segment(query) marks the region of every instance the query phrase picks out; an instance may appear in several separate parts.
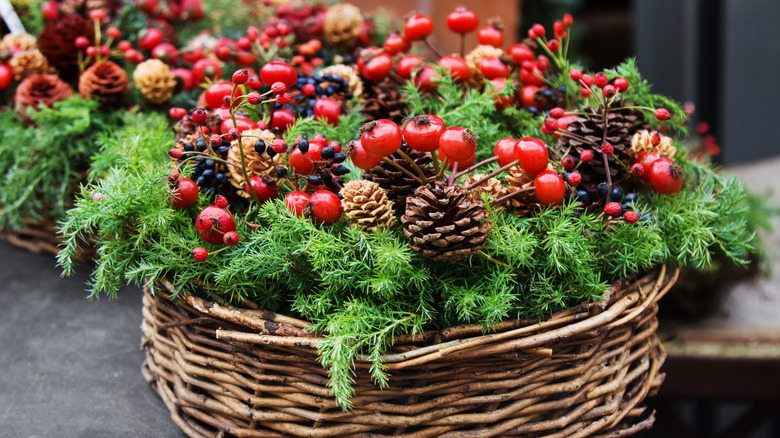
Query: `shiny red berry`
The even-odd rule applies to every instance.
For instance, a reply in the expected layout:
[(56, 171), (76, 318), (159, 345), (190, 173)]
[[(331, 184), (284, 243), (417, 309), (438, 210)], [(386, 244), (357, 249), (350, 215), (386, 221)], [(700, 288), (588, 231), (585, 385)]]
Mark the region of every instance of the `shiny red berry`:
[(408, 18), (404, 26), (403, 33), (405, 38), (410, 41), (419, 40), (425, 38), (430, 35), (433, 31), (434, 24), (432, 19), (428, 16), (423, 14), (417, 14)]
[(541, 139), (530, 137), (525, 137), (517, 141), (515, 148), (515, 155), (524, 171), (531, 175), (536, 175), (546, 170), (549, 163), (548, 158), (548, 153), (546, 144)]
[(360, 69), (360, 73), (368, 80), (376, 82), (380, 81), (386, 77), (393, 69), (393, 59), (386, 53), (381, 53), (368, 60)]
[(223, 238), (224, 234), (231, 231), (235, 231), (236, 227), (235, 222), (230, 214), (224, 209), (214, 206), (209, 206), (200, 212), (196, 220), (196, 228), (201, 238), (213, 244), (219, 244), (223, 243)]
[(309, 195), (302, 191), (294, 191), (289, 193), (285, 197), (285, 204), (289, 211), (291, 211), (295, 216), (302, 217), (305, 206), (309, 203), (310, 198)]
[(351, 143), (351, 149), (352, 147), (350, 158), (354, 165), (365, 170), (372, 168), (381, 162), (382, 157), (378, 157), (368, 153), (363, 146), (361, 141), (359, 139)]
[(221, 195), (217, 195), (215, 199), (215, 205), (220, 208), (226, 208), (228, 207), (228, 203), (227, 199), (223, 196)]
[[(225, 98), (229, 99), (233, 91), (234, 84), (230, 82), (225, 81), (219, 82), (213, 84), (206, 89), (204, 93), (204, 99), (208, 107), (213, 109), (225, 106)], [(242, 93), (237, 88), (236, 93), (237, 96)]]
[(459, 33), (466, 33), (474, 31), (479, 26), (479, 19), (476, 13), (464, 7), (458, 7), (447, 16), (446, 22), (447, 26), (452, 32)]
[(504, 36), (502, 31), (493, 26), (488, 25), (480, 29), (477, 34), (477, 39), (480, 44), (484, 45), (488, 45), (499, 48), (503, 45), (504, 41)]
[(593, 82), (596, 86), (600, 88), (604, 88), (608, 83), (608, 79), (605, 73), (601, 72), (597, 72), (593, 77)]
[(196, 202), (198, 196), (199, 190), (195, 182), (188, 178), (178, 178), (172, 185), (170, 192), (167, 196), (169, 201), (173, 207), (181, 209), (186, 208), (192, 205)]
[(499, 166), (503, 167), (508, 165), (516, 160), (515, 151), (515, 145), (518, 141), (510, 137), (506, 137), (497, 141), (497, 142), (494, 148), (494, 156), (498, 157), (498, 162)]
[(200, 247), (196, 247), (191, 251), (191, 255), (196, 262), (203, 262), (207, 259), (208, 255), (208, 251), (204, 248)]
[(433, 151), (439, 148), (439, 140), (446, 127), (442, 119), (434, 115), (421, 115), (412, 118), (403, 126), (403, 137), (407, 144), (413, 149), (424, 152), (428, 152)]
[(226, 233), (225, 233), (223, 237), (223, 243), (228, 246), (234, 246), (239, 243), (239, 236), (235, 231), (231, 231)]
[(338, 221), (342, 214), (342, 208), (341, 199), (334, 193), (328, 190), (318, 190), (311, 195), (309, 201), (309, 205), (311, 205), (312, 216), (314, 220), (324, 225), (331, 225)]
[(247, 82), (249, 78), (249, 74), (248, 70), (244, 69), (239, 69), (234, 72), (232, 76), (232, 82), (235, 84), (239, 85), (243, 84)]
[(410, 43), (403, 36), (398, 33), (391, 33), (385, 40), (382, 47), (388, 55), (393, 56), (408, 51), (410, 47)]
[(554, 171), (544, 171), (535, 177), (534, 184), (536, 197), (538, 202), (543, 205), (553, 205), (561, 203), (563, 200), (566, 190), (565, 184), (562, 177)]
[(143, 50), (151, 51), (154, 47), (163, 42), (164, 36), (162, 30), (155, 28), (149, 28), (141, 30), (139, 33), (137, 44)]
[(660, 158), (652, 164), (648, 173), (649, 180), (653, 188), (660, 193), (665, 194), (675, 194), (681, 189), (683, 182), (683, 171), (681, 167), (668, 158)]
[(550, 110), (550, 115), (552, 118), (559, 119), (565, 115), (565, 111), (563, 108), (557, 107)]
[(627, 91), (629, 87), (629, 83), (627, 79), (623, 77), (617, 77), (613, 82), (613, 84), (621, 93)]
[(543, 25), (539, 24), (534, 24), (531, 29), (531, 30), (536, 37), (541, 37), (545, 35), (546, 31)]
[(208, 58), (202, 58), (195, 62), (192, 68), (192, 73), (195, 80), (199, 83), (205, 82), (207, 80), (219, 80), (222, 75), (222, 67), (215, 60)]
[(636, 163), (632, 165), (631, 169), (631, 173), (636, 176), (641, 177), (644, 175), (645, 171), (645, 166), (640, 163)]
[(532, 62), (536, 60), (536, 56), (531, 48), (525, 44), (519, 43), (520, 44), (515, 44), (509, 47), (507, 53), (512, 56), (516, 64), (521, 65), (523, 61), (528, 61)]
[(340, 103), (331, 97), (324, 97), (317, 100), (313, 106), (314, 116), (325, 120), (329, 124), (333, 126), (338, 126), (342, 112)]
[(439, 150), (452, 161), (459, 162), (464, 162), (470, 159), (476, 153), (477, 140), (476, 136), (471, 130), (457, 126), (451, 127), (444, 130), (439, 139)]
[(571, 14), (568, 13), (563, 16), (563, 22), (565, 26), (570, 27), (573, 23), (573, 18)]
[(413, 69), (422, 62), (422, 58), (417, 55), (406, 55), (398, 61), (397, 68), (396, 68), (398, 75), (405, 79), (411, 79)]
[(494, 57), (486, 57), (480, 62), (479, 67), (480, 71), (487, 79), (502, 78), (507, 78), (510, 73), (510, 68), (498, 58)]
[(41, 10), (42, 14), (45, 19), (49, 21), (53, 21), (59, 18), (60, 12), (59, 14), (59, 9), (60, 3), (56, 1), (47, 1), (42, 5)]
[(568, 170), (572, 170), (576, 165), (574, 158), (569, 155), (566, 155), (561, 161), (561, 163), (564, 169)]
[(368, 153), (378, 157), (385, 157), (395, 152), (400, 146), (402, 142), (402, 135), (401, 130), (395, 122), (385, 119), (365, 123), (361, 128), (362, 133), (360, 138), (363, 146)]
[(284, 62), (274, 61), (266, 64), (261, 68), (260, 75), (262, 82), (269, 86), (276, 82), (283, 82), (289, 89), (295, 85), (298, 75), (296, 69), (292, 66)]
[(179, 107), (173, 107), (169, 109), (169, 115), (172, 119), (177, 120), (181, 119), (187, 115), (187, 113), (186, 109)]

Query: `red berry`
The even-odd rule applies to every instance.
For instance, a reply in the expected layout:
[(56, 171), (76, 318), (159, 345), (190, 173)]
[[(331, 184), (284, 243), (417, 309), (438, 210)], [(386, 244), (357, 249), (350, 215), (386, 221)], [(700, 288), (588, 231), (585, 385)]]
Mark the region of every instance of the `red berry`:
[(364, 124), (361, 128), (362, 133), (360, 138), (363, 146), (368, 153), (378, 157), (385, 157), (395, 152), (400, 146), (402, 142), (402, 135), (401, 130), (395, 122), (385, 119), (381, 119)]
[(283, 82), (289, 89), (295, 85), (298, 75), (294, 67), (284, 62), (275, 61), (266, 64), (261, 68), (260, 75), (262, 82), (269, 86), (276, 82)]
[(594, 80), (592, 76), (588, 74), (583, 74), (582, 73), (581, 78), (582, 84), (583, 82), (586, 87), (591, 87), (593, 84)]
[(247, 82), (249, 77), (249, 72), (245, 69), (239, 69), (234, 72), (232, 76), (232, 82), (235, 84), (239, 85), (243, 84)]
[[(468, 159), (464, 161), (458, 162), (448, 159), (446, 160), (447, 164), (446, 168), (451, 171), (455, 169), (455, 165), (457, 164), (457, 169), (461, 170), (466, 169), (471, 166), (474, 162), (476, 158), (476, 153)], [(442, 153), (441, 149), (439, 149), (438, 154), (440, 161), (444, 161), (447, 157)]]
[(323, 98), (317, 99), (313, 107), (315, 117), (324, 119), (329, 125), (336, 126), (339, 124), (341, 115), (341, 106), (339, 102), (329, 97), (325, 97)]
[(482, 28), (478, 31), (477, 35), (477, 39), (480, 44), (484, 45), (488, 45), (499, 48), (503, 45), (504, 41), (504, 36), (502, 31), (494, 27), (489, 25)]
[[(232, 127), (228, 129), (227, 133), (230, 140), (237, 140), (239, 136), (239, 132), (236, 128)], [(235, 121), (238, 122), (238, 119)], [(247, 128), (245, 129), (249, 129), (251, 128)]]
[(292, 97), (290, 94), (285, 92), (281, 94), (276, 97), (276, 102), (281, 105), (285, 105), (290, 103), (292, 99)]
[(602, 72), (598, 72), (593, 76), (593, 81), (596, 86), (600, 88), (604, 88), (608, 83), (608, 79), (606, 75)]
[(466, 33), (474, 31), (479, 26), (479, 20), (476, 13), (464, 7), (458, 7), (447, 16), (446, 22), (447, 26), (452, 32), (459, 33)]
[(216, 134), (211, 134), (209, 137), (209, 142), (213, 148), (215, 148), (222, 144), (222, 139), (220, 135)]
[(613, 85), (617, 88), (618, 91), (623, 92), (627, 91), (629, 87), (629, 83), (626, 78), (622, 77), (618, 77), (613, 81)]
[(636, 163), (632, 165), (631, 169), (631, 173), (636, 176), (640, 177), (644, 175), (645, 171), (645, 166), (640, 163)]
[(540, 86), (544, 85), (544, 75), (538, 66), (529, 61), (528, 62), (527, 66), (531, 68), (521, 68), (519, 76), (520, 76), (520, 81), (525, 85), (529, 85)]
[(208, 255), (208, 251), (204, 248), (200, 247), (195, 247), (191, 252), (191, 254), (193, 258), (196, 262), (203, 262), (207, 259)]
[(583, 163), (587, 163), (593, 160), (595, 156), (593, 151), (589, 149), (585, 149), (587, 150), (583, 150), (580, 154), (580, 161)]
[(169, 109), (169, 115), (172, 119), (177, 120), (181, 119), (187, 115), (187, 113), (186, 109), (179, 107), (173, 107)]
[(358, 139), (352, 143), (352, 150), (350, 158), (353, 163), (358, 167), (365, 170), (372, 168), (381, 162), (382, 157), (377, 157), (368, 153), (363, 146), (361, 141)]
[(632, 224), (637, 222), (639, 220), (639, 216), (636, 212), (632, 211), (629, 210), (624, 213), (623, 217), (626, 223)]
[(525, 137), (517, 141), (515, 148), (515, 155), (524, 171), (531, 175), (536, 175), (546, 170), (548, 165), (548, 153), (546, 144), (541, 139), (530, 137)]
[(661, 138), (660, 134), (656, 133), (654, 133), (651, 137), (651, 145), (654, 146), (658, 146), (661, 142)]
[(233, 139), (237, 138), (237, 133), (240, 133), (253, 127), (254, 123), (251, 119), (244, 117), (235, 117), (236, 121), (235, 127), (232, 118), (225, 118), (222, 122), (220, 126), (220, 131), (225, 134), (230, 134), (231, 129), (235, 129), (236, 135)]
[(386, 39), (383, 44), (383, 48), (388, 55), (394, 56), (400, 53), (406, 52), (410, 47), (410, 43), (401, 35), (397, 33), (391, 33)]
[(195, 82), (194, 77), (191, 71), (187, 69), (183, 68), (177, 68), (172, 71), (172, 73), (177, 82), (180, 82), (185, 91), (190, 91), (196, 86)]
[(556, 39), (552, 39), (547, 42), (547, 46), (550, 51), (554, 53), (558, 51), (560, 48), (560, 44), (558, 40)]
[(655, 110), (655, 117), (659, 120), (663, 121), (668, 120), (671, 116), (668, 110), (664, 108), (659, 108)]
[(563, 22), (565, 26), (570, 27), (573, 23), (573, 18), (571, 14), (568, 13), (563, 16)]
[(655, 162), (661, 158), (661, 157), (657, 152), (653, 151), (649, 152), (645, 151), (640, 153), (637, 157), (637, 162), (643, 165), (645, 171), (643, 175), (641, 175), (642, 179), (649, 182), (649, 173), (653, 166)]
[(307, 83), (302, 88), (302, 92), (304, 96), (311, 96), (316, 92), (316, 88), (313, 84)]
[(255, 91), (254, 91), (247, 94), (247, 101), (248, 103), (253, 105), (257, 105), (262, 102), (262, 98), (261, 94)]
[(74, 40), (74, 44), (76, 48), (83, 49), (88, 47), (90, 43), (88, 39), (87, 38), (83, 36), (79, 36)]
[(545, 103), (542, 99), (539, 87), (534, 85), (524, 85), (520, 91), (520, 104), (524, 107), (538, 107)]
[(608, 216), (614, 217), (619, 215), (622, 211), (622, 207), (620, 203), (616, 202), (610, 202), (605, 205), (604, 209), (604, 213)]
[(255, 76), (250, 77), (249, 82), (248, 80), (247, 84), (252, 90), (259, 91), (261, 90), (263, 86), (262, 82), (259, 77)]
[(287, 91), (287, 87), (284, 83), (280, 82), (276, 82), (272, 84), (271, 88), (273, 92), (273, 94), (278, 95), (286, 92)]
[(186, 208), (192, 205), (196, 202), (198, 196), (199, 190), (196, 183), (192, 180), (188, 178), (178, 178), (172, 186), (170, 192), (167, 196), (169, 201), (173, 207), (181, 209)]
[(565, 26), (563, 22), (561, 21), (556, 21), (555, 20), (553, 29), (556, 36), (563, 34), (565, 31)]
[(49, 21), (53, 21), (59, 18), (59, 7), (60, 3), (56, 1), (47, 1), (42, 5), (41, 10), (42, 14), (45, 19)]
[(127, 40), (123, 40), (119, 42), (118, 41), (117, 48), (119, 51), (124, 52), (132, 48), (132, 47), (131, 43)]
[(438, 83), (435, 79), (439, 78), (438, 74), (432, 66), (426, 66), (415, 76), (414, 81), (415, 85), (423, 92), (436, 90), (438, 87)]
[(209, 243), (216, 244), (223, 243), (223, 238), (224, 234), (231, 231), (235, 231), (236, 225), (231, 215), (224, 209), (214, 206), (209, 206), (200, 212), (196, 220), (196, 228), (200, 236)]
[(217, 80), (221, 78), (222, 74), (222, 67), (215, 60), (208, 58), (203, 58), (197, 61), (196, 61), (192, 68), (192, 72), (193, 76), (197, 82), (201, 83), (207, 80)]
[(215, 199), (215, 205), (220, 208), (226, 208), (228, 207), (228, 203), (227, 199), (223, 196), (221, 195), (217, 195)]
[(230, 232), (225, 233), (223, 237), (223, 243), (228, 246), (234, 246), (239, 243), (239, 238), (238, 234), (234, 231), (230, 231)]
[(173, 148), (168, 151), (168, 153), (171, 158), (178, 159), (182, 157), (183, 156), (183, 152), (182, 150), (177, 148)]
[(301, 217), (306, 204), (308, 204), (310, 199), (309, 195), (304, 192), (300, 191), (295, 191), (288, 193), (285, 197), (285, 204), (290, 211), (296, 216)]
[(422, 62), (421, 56), (416, 55), (406, 55), (398, 61), (397, 70), (398, 75), (405, 79), (411, 79), (413, 69)]
[(192, 117), (193, 121), (199, 125), (204, 125), (207, 123), (208, 119), (208, 113), (202, 109), (197, 109), (192, 113)]
[(591, 96), (592, 92), (590, 88), (581, 88), (580, 91), (581, 95), (585, 98), (587, 98)]
[(403, 33), (406, 39), (409, 41), (419, 40), (427, 37), (432, 33), (434, 24), (432, 19), (429, 16), (421, 14), (417, 14), (408, 18), (404, 26)]
[(464, 162), (468, 160), (475, 154), (477, 143), (476, 135), (470, 130), (456, 126), (445, 129), (439, 139), (439, 146), (441, 153), (450, 158), (450, 160), (458, 162)]
[(579, 82), (582, 77), (582, 74), (580, 70), (576, 69), (570, 69), (569, 72), (570, 77), (573, 81), (578, 82)]
[(603, 89), (603, 95), (608, 98), (612, 97), (617, 93), (617, 89), (612, 85), (606, 85)]
[(164, 36), (162, 30), (155, 28), (148, 28), (140, 31), (138, 37), (138, 46), (143, 50), (147, 50), (149, 51), (159, 44), (163, 42)]
[(608, 142), (603, 142), (601, 146), (601, 150), (604, 154), (611, 155), (614, 153), (614, 147)]
[(421, 115), (412, 118), (403, 126), (403, 138), (411, 148), (423, 152), (428, 152), (433, 151), (439, 148), (439, 140), (445, 129), (445, 124), (442, 119), (434, 115)]
[(375, 56), (365, 63), (359, 72), (368, 80), (376, 82), (380, 81), (386, 77), (393, 69), (393, 59), (386, 53), (380, 53)]
[(86, 48), (86, 55), (91, 58), (93, 58), (97, 57), (97, 50), (94, 46), (90, 46)]
[[(262, 204), (277, 197), (279, 193), (277, 184), (271, 182), (269, 183), (264, 181), (262, 177), (258, 176), (250, 177), (251, 188), (257, 196), (259, 202)], [(245, 189), (248, 193), (250, 188), (246, 185)]]
[(317, 161), (321, 159), (321, 150), (325, 147), (325, 143), (310, 140), (308, 150), (304, 153), (298, 148), (293, 149), (290, 154), (288, 159), (290, 167), (297, 173), (304, 175), (310, 175), (314, 170), (314, 161)]
[(189, 63), (194, 63), (203, 58), (204, 54), (203, 53), (203, 49), (199, 48), (193, 48), (191, 49), (185, 49), (181, 51), (182, 58)]
[(683, 171), (681, 167), (668, 158), (660, 158), (651, 165), (649, 172), (649, 180), (653, 188), (660, 193), (665, 194), (675, 194), (681, 189), (683, 181)]
[(342, 214), (342, 208), (341, 199), (334, 193), (328, 190), (317, 190), (310, 197), (309, 202), (314, 220), (324, 225), (331, 225), (338, 221)]
[(561, 161), (561, 163), (564, 169), (568, 170), (572, 170), (576, 165), (574, 158), (569, 155), (566, 155)]
[(521, 65), (525, 61), (535, 61), (535, 55), (532, 49), (528, 46), (524, 44), (515, 44), (511, 46), (506, 52), (512, 56), (516, 64)]
[(533, 32), (537, 37), (541, 37), (545, 35), (546, 31), (543, 25), (539, 24), (534, 24), (531, 29)]
[(512, 138), (506, 137), (497, 141), (497, 142), (494, 148), (494, 156), (498, 157), (498, 162), (499, 166), (503, 167), (508, 165), (516, 160), (515, 151), (515, 145), (518, 141)]
[(288, 110), (277, 110), (273, 112), (273, 117), (271, 123), (271, 127), (276, 130), (285, 131), (294, 124), (296, 119), (294, 114)]
[(480, 63), (479, 67), (480, 71), (485, 77), (489, 79), (500, 78), (505, 78), (509, 76), (510, 70), (508, 66), (502, 62), (499, 58), (492, 57), (488, 57), (483, 59)]
[(101, 22), (106, 19), (106, 12), (102, 9), (94, 9), (89, 12), (89, 16), (91, 20)]
[(569, 175), (568, 180), (569, 185), (573, 186), (571, 187), (575, 187), (577, 186), (581, 183), (582, 179), (581, 174), (578, 172), (574, 172)]
[(493, 91), (489, 94), (493, 95), (493, 99), (495, 108), (499, 110), (503, 110), (503, 109), (514, 105), (516, 100), (513, 92), (508, 96), (503, 95), (499, 94), (508, 87), (509, 81), (504, 78), (495, 78), (490, 80), (491, 85), (493, 86)]
[(565, 184), (562, 177), (554, 171), (544, 171), (535, 177), (534, 183), (537, 201), (543, 205), (552, 205), (559, 204), (563, 200), (566, 190)]
[(167, 43), (162, 43), (155, 46), (152, 50), (152, 58), (160, 60), (168, 64), (175, 64), (178, 60), (178, 51), (174, 45)]

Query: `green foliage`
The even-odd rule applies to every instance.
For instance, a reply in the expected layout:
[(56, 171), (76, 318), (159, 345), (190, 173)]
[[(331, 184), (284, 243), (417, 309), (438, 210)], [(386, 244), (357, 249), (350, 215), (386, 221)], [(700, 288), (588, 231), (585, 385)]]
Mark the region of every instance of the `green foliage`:
[(78, 183), (84, 179), (88, 167), (89, 157), (96, 151), (94, 141), (98, 134), (121, 123), (121, 114), (102, 112), (96, 102), (84, 100), (77, 96), (54, 104), (53, 108), (42, 107), (39, 111), (29, 109), (28, 114), (35, 126), (27, 127), (22, 119), (10, 108), (0, 112), (0, 123), (3, 127), (0, 133), (0, 205), (3, 211), (0, 215), (0, 228), (7, 227), (13, 229), (22, 227), (25, 219), (39, 220), (44, 217), (56, 219), (62, 217), (68, 207)]

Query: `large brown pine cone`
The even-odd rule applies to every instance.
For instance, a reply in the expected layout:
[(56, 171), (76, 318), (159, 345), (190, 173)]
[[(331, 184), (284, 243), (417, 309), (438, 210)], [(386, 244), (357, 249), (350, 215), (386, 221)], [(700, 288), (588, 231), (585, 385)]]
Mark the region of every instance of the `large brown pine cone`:
[[(406, 209), (406, 198), (412, 194), (420, 186), (419, 182), (392, 164), (383, 161), (362, 174), (364, 179), (375, 182), (388, 192), (389, 199), (394, 202), (396, 210), (401, 215)], [(432, 165), (432, 160), (429, 154), (414, 150), (404, 143), (401, 147), (402, 151), (408, 155), (423, 172), (428, 180), (432, 180), (436, 175)], [(399, 153), (394, 153), (386, 158), (416, 175), (415, 171), (406, 160)]]
[(71, 87), (56, 75), (50, 74), (40, 74), (31, 76), (23, 80), (17, 87), (15, 98), (15, 103), (17, 111), (24, 117), (28, 107), (38, 108), (40, 104), (50, 106), (55, 102), (63, 100), (73, 95)]
[(370, 231), (380, 228), (389, 228), (395, 223), (396, 219), (394, 212), (393, 202), (388, 199), (387, 192), (376, 183), (364, 180), (353, 180), (344, 185), (340, 192), (343, 197), (342, 204), (345, 217), (351, 225)]
[(39, 50), (47, 57), (49, 64), (57, 69), (61, 78), (68, 83), (75, 83), (79, 80), (78, 50), (75, 45), (75, 39), (80, 36), (85, 37), (92, 44), (94, 40), (94, 30), (93, 25), (89, 20), (77, 15), (65, 15), (47, 24), (38, 36), (37, 41)]
[(110, 108), (120, 107), (123, 104), (129, 88), (129, 84), (127, 75), (123, 69), (118, 65), (110, 61), (104, 61), (93, 65), (85, 70), (79, 80), (79, 91), (83, 96), (97, 99), (103, 107)]
[(149, 59), (139, 64), (135, 69), (133, 73), (133, 79), (135, 87), (139, 89), (143, 96), (148, 100), (156, 104), (161, 104), (167, 102), (172, 96), (177, 84), (170, 67), (163, 62), (157, 59)]
[(363, 24), (363, 18), (359, 8), (349, 3), (344, 3), (330, 7), (324, 16), (323, 31), (325, 42), (332, 46), (353, 47), (357, 41)]
[(494, 223), (485, 220), (488, 214), (482, 201), (472, 201), (469, 192), (457, 185), (447, 186), (440, 180), (432, 185), (421, 186), (407, 200), (406, 213), (401, 218), (405, 233), (410, 239), (411, 248), (426, 257), (438, 261), (455, 262), (478, 252), (485, 244)]
[(388, 119), (400, 124), (408, 110), (408, 106), (404, 101), (399, 89), (400, 85), (389, 77), (377, 83), (372, 83), (365, 89), (364, 98), (364, 105), (361, 112), (365, 118), (369, 120)]
[(594, 159), (588, 163), (584, 163), (579, 167), (579, 171), (582, 176), (583, 186), (587, 188), (602, 181), (606, 180), (606, 174), (601, 146), (604, 141), (609, 142), (614, 147), (614, 154), (608, 157), (609, 169), (613, 180), (626, 176), (635, 161), (635, 156), (631, 146), (631, 141), (634, 134), (640, 127), (637, 123), (642, 119), (641, 113), (629, 108), (625, 108), (622, 101), (615, 101), (613, 107), (622, 109), (609, 109), (605, 126), (602, 108), (595, 108), (591, 106), (583, 107), (580, 119), (569, 123), (567, 130), (574, 136), (563, 135), (559, 141), (558, 151), (565, 151), (570, 148), (570, 155), (578, 160), (583, 150), (592, 150), (594, 154)]

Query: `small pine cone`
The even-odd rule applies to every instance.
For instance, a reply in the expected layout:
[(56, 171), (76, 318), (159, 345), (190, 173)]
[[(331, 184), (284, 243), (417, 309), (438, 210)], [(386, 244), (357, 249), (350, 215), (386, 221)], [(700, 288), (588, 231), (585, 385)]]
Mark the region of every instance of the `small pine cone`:
[(351, 4), (343, 3), (329, 8), (325, 15), (323, 26), (323, 30), (325, 42), (332, 46), (353, 47), (357, 41), (363, 25), (363, 18), (360, 9)]
[[(388, 197), (393, 201), (397, 213), (402, 214), (406, 207), (406, 198), (414, 193), (415, 189), (419, 187), (420, 183), (416, 180), (400, 170), (395, 166), (384, 161), (363, 173), (363, 178), (377, 183), (388, 192)], [(401, 150), (408, 155), (423, 172), (428, 180), (432, 180), (435, 176), (435, 172), (432, 166), (432, 160), (429, 154), (414, 150), (404, 143), (401, 147)], [(395, 153), (387, 157), (387, 158), (407, 170), (416, 175), (416, 173), (407, 160), (397, 153)]]
[(11, 33), (4, 36), (0, 42), (0, 51), (5, 51), (14, 52), (30, 50), (36, 48), (36, 38), (32, 35), (24, 33)]
[(211, 32), (201, 32), (196, 36), (188, 41), (186, 45), (182, 50), (182, 52), (198, 49), (202, 49), (204, 54), (212, 54), (217, 43), (217, 39), (213, 35)]
[(148, 100), (156, 104), (161, 104), (167, 102), (172, 96), (177, 84), (169, 66), (163, 62), (157, 59), (149, 59), (139, 64), (135, 69), (133, 73), (134, 86), (139, 89), (144, 97)]
[(71, 87), (56, 75), (50, 74), (32, 75), (25, 79), (18, 85), (15, 96), (15, 100), (16, 110), (24, 117), (28, 107), (38, 108), (40, 104), (50, 107), (55, 102), (63, 100), (71, 96), (72, 92)]
[(379, 228), (388, 228), (395, 224), (395, 219), (393, 202), (388, 199), (387, 192), (376, 183), (364, 180), (353, 180), (344, 185), (340, 192), (343, 197), (342, 203), (344, 214), (350, 224), (370, 232)]
[(467, 83), (472, 88), (482, 89), (484, 82), (484, 76), (481, 71), (480, 66), (481, 62), (487, 58), (498, 58), (511, 68), (514, 67), (514, 62), (511, 57), (506, 54), (502, 49), (487, 45), (479, 45), (470, 52), (464, 58), (471, 71), (471, 75)]
[(19, 81), (32, 75), (45, 74), (49, 72), (49, 66), (47, 58), (37, 49), (32, 49), (19, 52), (13, 55), (9, 62), (9, 67), (11, 68), (13, 75), (15, 81)]
[(112, 108), (119, 107), (123, 104), (129, 88), (129, 84), (127, 76), (124, 70), (116, 64), (110, 61), (105, 61), (93, 65), (84, 71), (80, 77), (78, 89), (83, 96), (99, 100), (102, 106), (108, 108)]
[[(487, 194), (492, 203), (493, 202), (507, 194), (507, 189), (498, 179), (491, 177), (479, 185), (471, 189), (470, 190), (470, 195), (472, 200), (482, 200), (482, 193)], [(464, 185), (469, 187), (473, 184), (483, 179), (487, 175), (481, 174), (473, 174), (468, 177)], [(504, 209), (506, 203), (502, 203), (497, 205), (493, 203), (492, 207), (493, 211), (499, 211)]]
[(76, 83), (79, 79), (78, 50), (75, 46), (75, 39), (81, 36), (87, 38), (91, 45), (94, 40), (94, 31), (93, 24), (88, 20), (76, 14), (72, 15), (65, 15), (47, 24), (37, 38), (38, 49), (47, 57), (49, 64), (57, 69), (61, 78), (68, 83)]
[[(268, 130), (250, 129), (242, 132), (241, 143), (243, 147), (247, 174), (250, 179), (255, 176), (262, 176), (262, 174), (266, 174), (274, 178), (277, 176), (269, 171), (273, 168), (273, 164), (281, 161), (280, 155), (276, 155), (273, 159), (265, 152), (261, 155), (256, 152), (254, 145), (261, 139), (265, 142), (266, 147), (270, 146), (275, 139), (274, 134)], [(241, 152), (239, 148), (239, 140), (234, 140), (231, 144), (227, 159), (230, 184), (237, 189), (237, 193), (241, 196), (247, 198), (252, 197), (249, 193), (245, 191), (246, 186), (241, 163)]]
[(60, 12), (64, 14), (82, 14), (83, 12), (82, 8), (83, 8), (85, 4), (85, 0), (63, 0), (60, 4)]
[(673, 145), (673, 141), (671, 137), (660, 135), (661, 142), (656, 146), (652, 145), (651, 140), (653, 133), (648, 130), (640, 130), (635, 133), (631, 140), (631, 148), (636, 156), (642, 152), (654, 150), (660, 154), (670, 158), (675, 156), (677, 152), (677, 148)]
[[(603, 181), (606, 177), (601, 145), (605, 139), (615, 148), (613, 154), (608, 157), (610, 173), (613, 180), (627, 176), (631, 165), (635, 162), (635, 156), (631, 146), (631, 141), (634, 134), (639, 128), (636, 124), (641, 118), (641, 114), (630, 108), (613, 109), (608, 112), (607, 119), (607, 124), (605, 128), (601, 108), (587, 106), (582, 108), (583, 115), (577, 120), (570, 123), (567, 130), (579, 138), (563, 135), (559, 141), (558, 150), (566, 150), (571, 148), (570, 154), (577, 159), (583, 151), (588, 149), (594, 151), (594, 159), (588, 163), (583, 163), (579, 169), (583, 182), (586, 187), (593, 183)], [(618, 101), (612, 104), (618, 107), (623, 107), (623, 102)]]
[[(363, 84), (359, 74), (356, 68), (342, 64), (336, 64), (322, 69), (320, 73), (322, 75), (328, 73), (340, 76), (346, 80), (351, 93), (356, 96), (361, 96), (363, 93)], [(328, 84), (326, 81), (324, 84)]]
[[(539, 205), (537, 201), (533, 190), (529, 190), (512, 197), (506, 201), (508, 205), (512, 207), (517, 215), (525, 217), (533, 215), (538, 209)], [(534, 178), (530, 176), (519, 165), (509, 169), (509, 174), (504, 178), (507, 183), (506, 194), (508, 194), (533, 187), (534, 183)], [(556, 170), (550, 163), (546, 170)]]
[(472, 201), (468, 192), (458, 185), (448, 186), (438, 180), (432, 185), (420, 186), (407, 201), (406, 212), (401, 218), (405, 233), (411, 240), (410, 247), (426, 257), (438, 261), (455, 262), (478, 252), (485, 244), (494, 223), (484, 220), (489, 215), (482, 201)]
[(364, 96), (364, 105), (361, 112), (364, 117), (369, 120), (388, 119), (400, 124), (408, 111), (408, 107), (399, 89), (399, 84), (388, 77), (377, 83), (372, 83), (366, 90)]

